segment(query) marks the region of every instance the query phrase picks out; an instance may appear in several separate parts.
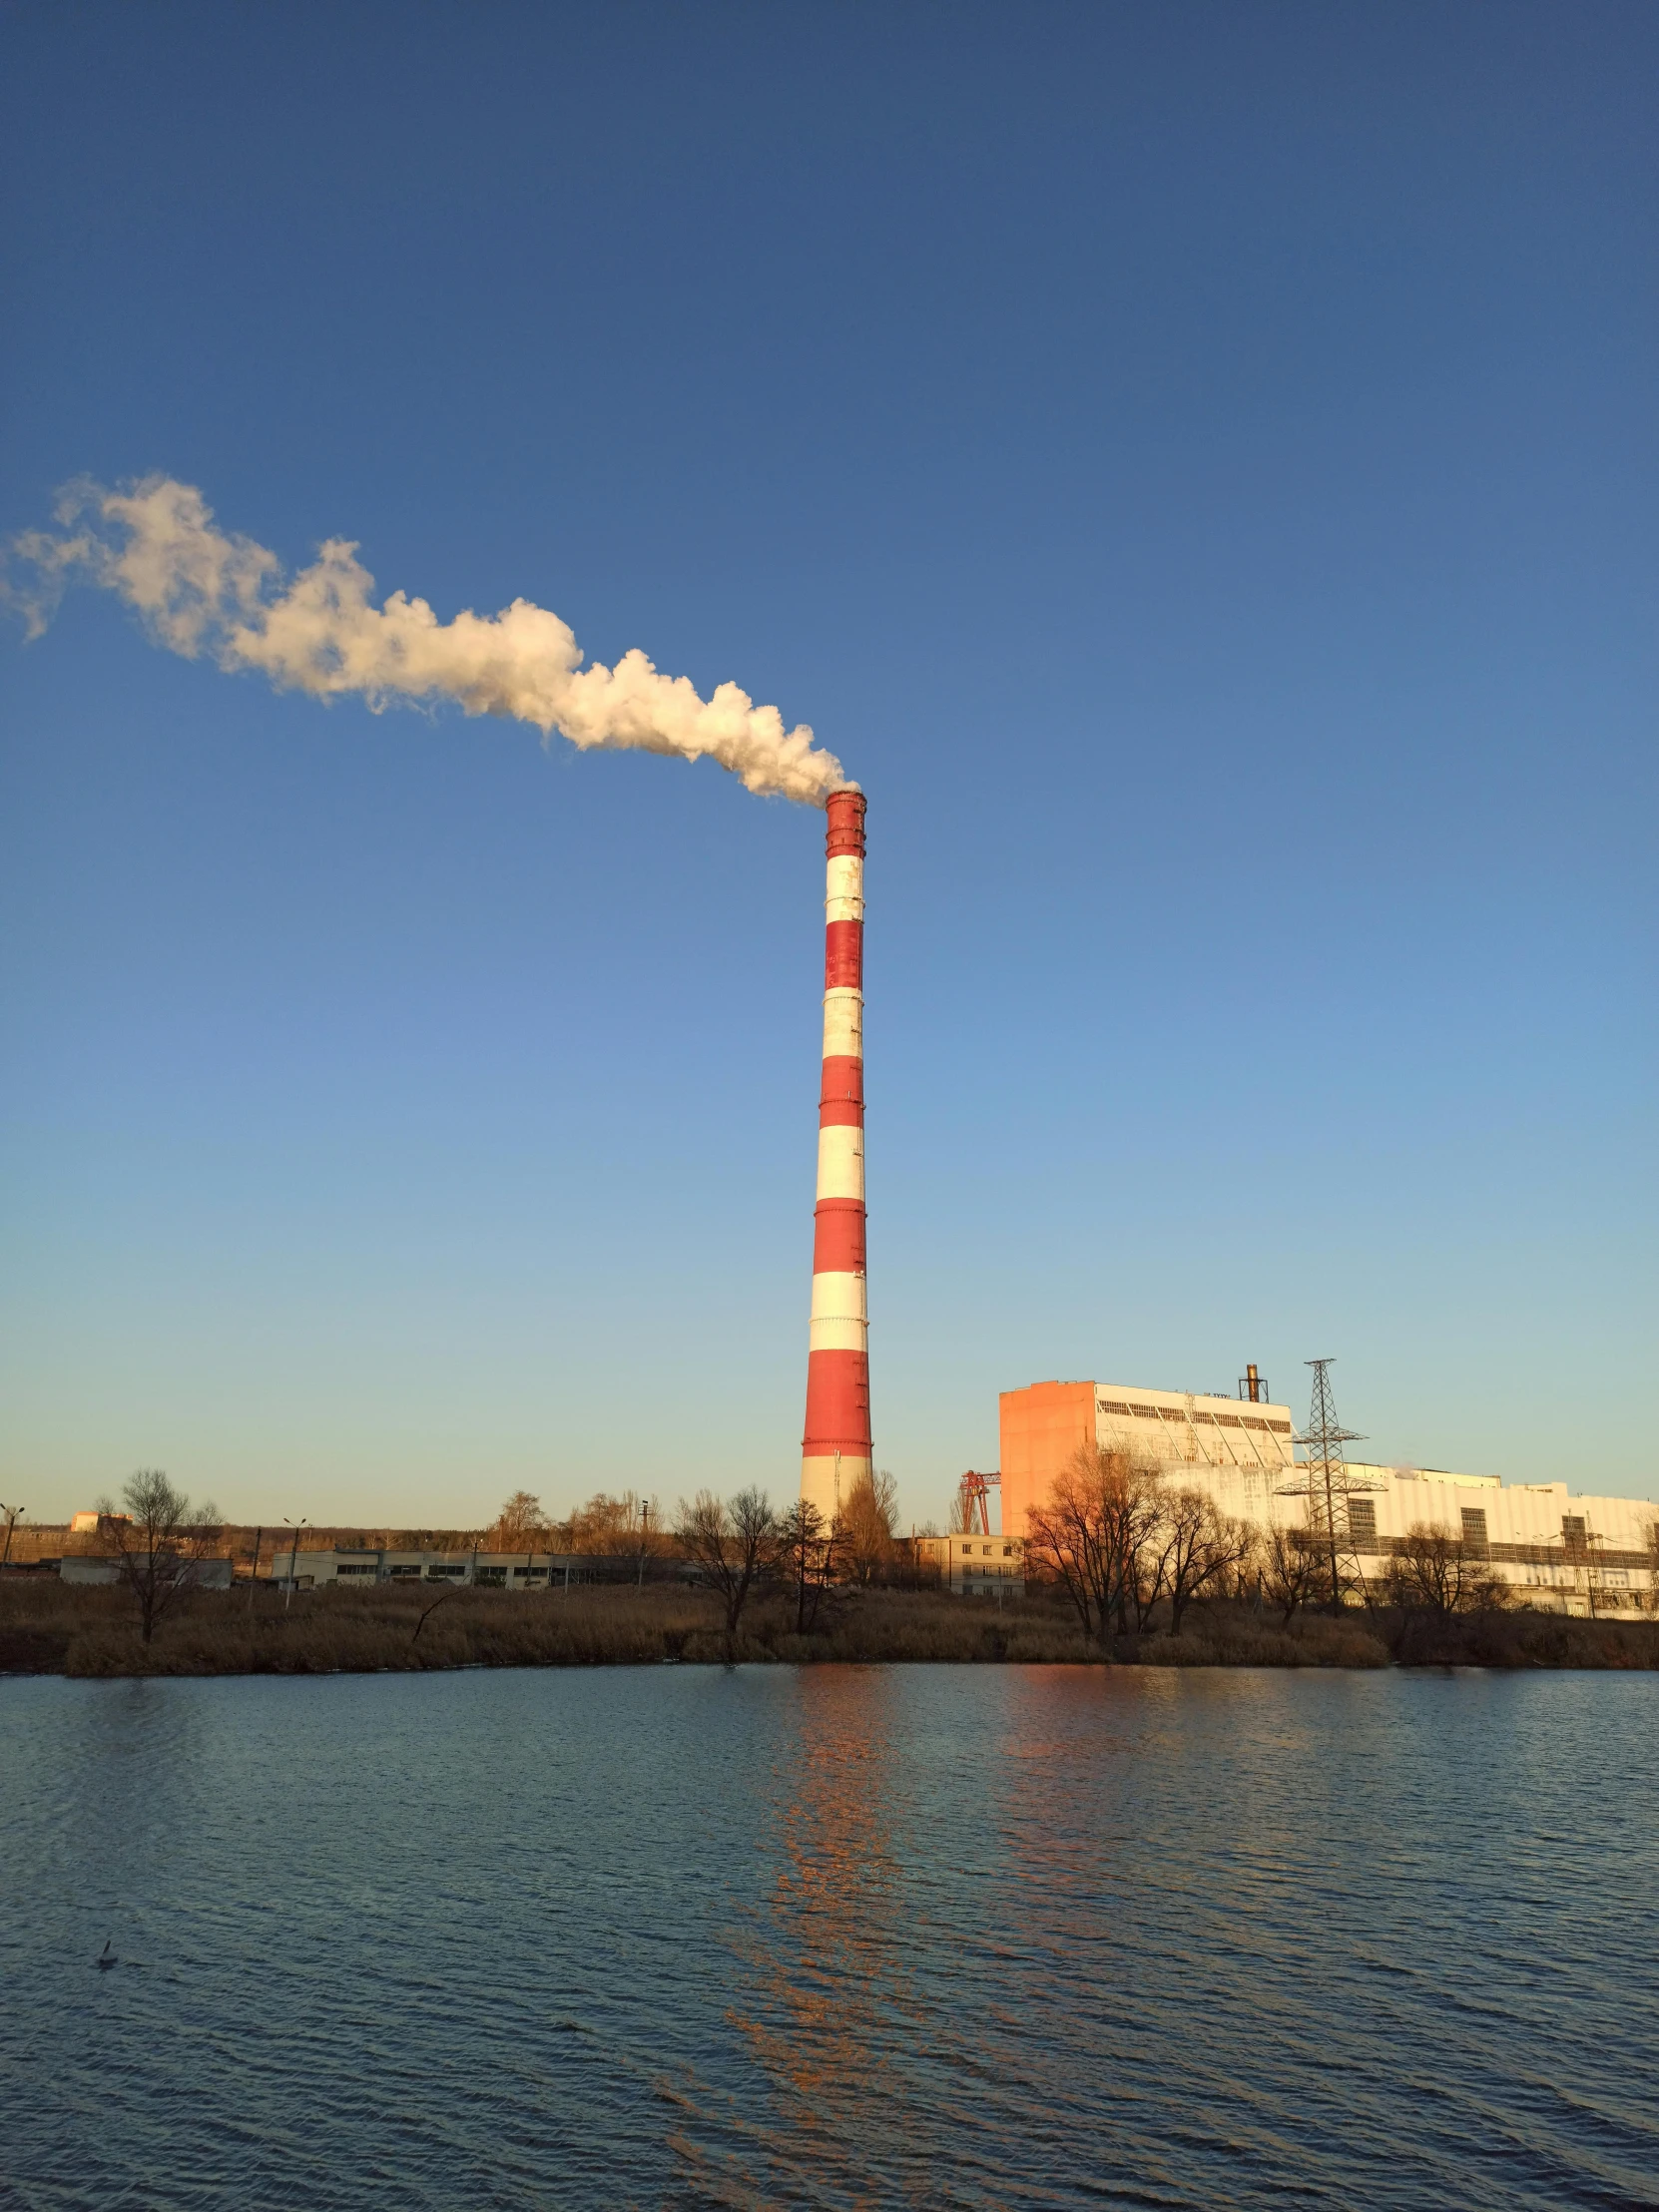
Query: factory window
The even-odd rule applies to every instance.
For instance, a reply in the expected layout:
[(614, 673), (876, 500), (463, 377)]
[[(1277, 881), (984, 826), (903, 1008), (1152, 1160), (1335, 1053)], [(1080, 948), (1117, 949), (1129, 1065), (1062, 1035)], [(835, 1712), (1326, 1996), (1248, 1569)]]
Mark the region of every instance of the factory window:
[(1129, 1410), (1141, 1417), (1154, 1418), (1158, 1416), (1158, 1408), (1147, 1405), (1134, 1405)]
[(1364, 1542), (1375, 1544), (1377, 1533), (1376, 1504), (1371, 1498), (1354, 1497), (1349, 1499), (1348, 1510), (1350, 1533), (1356, 1543)]
[(1292, 1424), (1288, 1421), (1271, 1421), (1266, 1425), (1275, 1432), (1287, 1434), (1291, 1433)]
[(1575, 1538), (1582, 1541), (1586, 1533), (1586, 1522), (1583, 1516), (1564, 1515), (1562, 1519), (1562, 1535), (1570, 1539)]
[(1462, 1508), (1461, 1513), (1462, 1536), (1465, 1547), (1477, 1556), (1486, 1557), (1488, 1549), (1488, 1537), (1486, 1515), (1483, 1509)]
[(1004, 1545), (1003, 1550), (1003, 1555), (1005, 1558), (1014, 1556), (1013, 1545)]
[(1212, 1417), (1218, 1425), (1237, 1427), (1241, 1426), (1241, 1420), (1239, 1416), (1227, 1415), (1213, 1415)]

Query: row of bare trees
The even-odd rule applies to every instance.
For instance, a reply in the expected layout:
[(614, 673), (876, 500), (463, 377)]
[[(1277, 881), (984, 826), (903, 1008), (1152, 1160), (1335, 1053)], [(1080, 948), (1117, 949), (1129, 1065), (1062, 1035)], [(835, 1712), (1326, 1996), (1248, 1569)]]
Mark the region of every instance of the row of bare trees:
[(1186, 1611), (1196, 1598), (1227, 1589), (1252, 1554), (1255, 1540), (1251, 1527), (1224, 1514), (1197, 1488), (1171, 1488), (1155, 1469), (1136, 1464), (1124, 1453), (1084, 1443), (1054, 1482), (1047, 1504), (1030, 1509), (1026, 1549), (1027, 1571), (1058, 1582), (1074, 1605), (1085, 1635), (1104, 1646), (1115, 1636), (1145, 1631), (1158, 1604), (1168, 1604), (1171, 1632), (1179, 1634)]
[(1458, 1614), (1501, 1609), (1513, 1595), (1484, 1550), (1429, 1524), (1419, 1524), (1391, 1544), (1371, 1584), (1342, 1571), (1333, 1590), (1328, 1551), (1300, 1528), (1262, 1528), (1223, 1513), (1204, 1492), (1172, 1485), (1159, 1467), (1137, 1463), (1120, 1451), (1084, 1443), (1053, 1485), (1049, 1501), (1028, 1514), (1027, 1573), (1054, 1581), (1070, 1598), (1086, 1635), (1104, 1646), (1116, 1635), (1144, 1633), (1162, 1605), (1172, 1634), (1179, 1634), (1188, 1609), (1196, 1599), (1225, 1596), (1252, 1600), (1259, 1610), (1272, 1606), (1288, 1627), (1300, 1610), (1324, 1604), (1336, 1611), (1356, 1588), (1368, 1607), (1381, 1603), (1443, 1620)]
[(1385, 1601), (1409, 1613), (1426, 1613), (1442, 1621), (1455, 1615), (1504, 1609), (1511, 1600), (1510, 1585), (1491, 1566), (1483, 1545), (1470, 1544), (1429, 1523), (1418, 1523), (1395, 1541), (1382, 1564), (1379, 1587)]
[[(605, 1557), (668, 1556), (683, 1548), (681, 1524), (688, 1509), (682, 1500), (679, 1520), (665, 1519), (657, 1499), (628, 1489), (616, 1496), (600, 1491), (561, 1520), (548, 1517), (536, 1495), (520, 1489), (507, 1499), (484, 1539), (492, 1549), (507, 1552), (555, 1551)], [(895, 1553), (896, 1485), (891, 1474), (879, 1469), (851, 1484), (837, 1519), (834, 1543), (838, 1576), (863, 1583), (876, 1580)]]
[(833, 1582), (865, 1586), (878, 1579), (895, 1553), (896, 1486), (890, 1474), (878, 1469), (852, 1483), (832, 1523), (811, 1502), (801, 1498), (782, 1514), (773, 1508), (765, 1492), (751, 1486), (725, 1502), (706, 1489), (680, 1506), (673, 1532), (675, 1545), (723, 1601), (728, 1657), (733, 1655), (744, 1607), (762, 1579), (781, 1580), (793, 1592), (798, 1633), (807, 1634), (815, 1625), (824, 1595)]
[(507, 1553), (562, 1552), (593, 1556), (662, 1556), (674, 1548), (656, 1498), (628, 1489), (614, 1496), (603, 1490), (559, 1520), (545, 1514), (538, 1496), (520, 1488), (507, 1499), (484, 1539), (489, 1548)]

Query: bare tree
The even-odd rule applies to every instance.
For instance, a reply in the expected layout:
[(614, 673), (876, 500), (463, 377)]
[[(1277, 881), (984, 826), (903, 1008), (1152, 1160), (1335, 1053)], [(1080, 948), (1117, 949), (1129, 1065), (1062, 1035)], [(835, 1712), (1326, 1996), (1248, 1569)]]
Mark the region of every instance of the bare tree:
[(519, 1488), (502, 1505), (491, 1535), (493, 1548), (506, 1553), (532, 1553), (543, 1545), (548, 1533), (548, 1525), (538, 1496)]
[(162, 1469), (140, 1469), (123, 1487), (123, 1513), (107, 1498), (99, 1500), (99, 1548), (116, 1563), (120, 1583), (132, 1593), (139, 1611), (142, 1641), (149, 1645), (158, 1625), (182, 1594), (198, 1584), (203, 1560), (223, 1532), (218, 1510), (210, 1502), (193, 1509), (187, 1496), (173, 1485)]
[(822, 1511), (810, 1501), (802, 1498), (777, 1524), (778, 1562), (796, 1589), (798, 1634), (807, 1634), (815, 1624), (820, 1603), (834, 1567), (836, 1539), (834, 1529), (827, 1527)]
[(1179, 1636), (1186, 1608), (1196, 1598), (1223, 1586), (1229, 1573), (1250, 1553), (1251, 1533), (1246, 1524), (1221, 1514), (1210, 1498), (1196, 1488), (1182, 1488), (1164, 1501), (1159, 1532), (1158, 1573), (1171, 1605), (1171, 1633)]
[(1142, 1555), (1161, 1508), (1158, 1481), (1146, 1470), (1133, 1466), (1124, 1454), (1087, 1443), (1080, 1445), (1054, 1482), (1046, 1503), (1028, 1509), (1026, 1565), (1059, 1581), (1076, 1608), (1084, 1633), (1104, 1645), (1109, 1642), (1114, 1616), (1121, 1630), (1127, 1624), (1127, 1607), (1141, 1571)]
[(1472, 1546), (1430, 1523), (1418, 1522), (1396, 1541), (1386, 1569), (1386, 1584), (1391, 1601), (1406, 1610), (1426, 1611), (1443, 1620), (1457, 1613), (1492, 1609), (1507, 1603), (1508, 1587), (1492, 1570), (1482, 1546)]
[(876, 1580), (893, 1556), (896, 1507), (896, 1482), (889, 1472), (877, 1469), (854, 1480), (841, 1504), (834, 1531), (841, 1564), (852, 1580), (865, 1587)]
[(1178, 1548), (1179, 1525), (1171, 1510), (1170, 1497), (1159, 1475), (1147, 1469), (1137, 1538), (1127, 1560), (1118, 1601), (1119, 1633), (1128, 1631), (1132, 1612), (1135, 1634), (1147, 1632), (1155, 1607), (1166, 1591), (1166, 1574), (1172, 1550)]
[(689, 1505), (682, 1499), (675, 1527), (676, 1540), (697, 1568), (701, 1579), (719, 1594), (725, 1607), (725, 1630), (728, 1661), (733, 1660), (741, 1614), (758, 1578), (775, 1559), (778, 1521), (765, 1493), (751, 1486), (724, 1503), (705, 1489)]
[(668, 1534), (661, 1526), (656, 1498), (644, 1499), (630, 1488), (615, 1496), (599, 1491), (558, 1526), (556, 1532), (564, 1548), (577, 1553), (618, 1557), (659, 1556), (668, 1546)]
[(1288, 1628), (1298, 1610), (1312, 1600), (1321, 1582), (1323, 1561), (1303, 1531), (1273, 1524), (1261, 1537), (1260, 1566), (1262, 1585), (1269, 1602), (1281, 1613), (1283, 1625)]

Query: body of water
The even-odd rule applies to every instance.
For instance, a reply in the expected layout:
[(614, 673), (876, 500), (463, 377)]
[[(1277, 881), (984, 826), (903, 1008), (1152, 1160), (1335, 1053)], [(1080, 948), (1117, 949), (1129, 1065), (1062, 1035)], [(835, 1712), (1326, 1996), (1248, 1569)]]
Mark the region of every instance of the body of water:
[(1533, 2207), (1659, 2205), (1659, 1680), (1650, 1675), (1436, 1675), (904, 1667), (533, 1671), (289, 1680), (0, 1682), (0, 2202), (40, 2212), (87, 2206), (409, 2212), (422, 2207), (744, 2206)]

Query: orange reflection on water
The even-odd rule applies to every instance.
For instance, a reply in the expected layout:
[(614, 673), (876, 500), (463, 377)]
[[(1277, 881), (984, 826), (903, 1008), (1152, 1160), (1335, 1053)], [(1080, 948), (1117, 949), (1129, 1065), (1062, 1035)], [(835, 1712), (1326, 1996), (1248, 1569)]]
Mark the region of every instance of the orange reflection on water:
[(905, 1801), (893, 1745), (893, 1684), (886, 1670), (817, 1665), (796, 1670), (797, 1726), (780, 1752), (775, 1778), (782, 1822), (783, 1864), (750, 1957), (755, 2002), (748, 2014), (734, 2013), (815, 2170), (841, 2180), (862, 2164), (853, 2130), (880, 2088), (885, 2052), (911, 2011), (894, 1831)]

